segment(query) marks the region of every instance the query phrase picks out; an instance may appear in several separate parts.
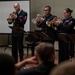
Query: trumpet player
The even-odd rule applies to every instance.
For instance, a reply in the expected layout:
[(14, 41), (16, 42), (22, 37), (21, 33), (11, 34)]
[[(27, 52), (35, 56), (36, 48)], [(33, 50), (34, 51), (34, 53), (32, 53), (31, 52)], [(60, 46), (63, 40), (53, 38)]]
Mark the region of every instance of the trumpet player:
[(51, 39), (50, 41), (45, 40), (47, 41), (45, 42), (49, 42), (53, 44), (54, 44), (54, 42), (56, 38), (56, 36), (57, 36), (55, 31), (53, 27), (52, 26), (48, 27), (50, 26), (47, 26), (46, 22), (48, 21), (52, 21), (56, 16), (52, 15), (51, 12), (51, 7), (49, 6), (45, 6), (44, 11), (44, 15), (41, 19), (40, 17), (37, 23), (37, 27), (41, 28), (41, 31), (48, 35)]
[[(17, 64), (18, 60), (18, 49), (19, 51), (20, 61), (24, 60), (23, 59), (23, 39), (24, 33), (17, 31), (19, 30), (16, 31), (12, 30), (12, 55), (14, 58)], [(11, 13), (10, 15), (13, 21), (11, 22), (12, 23), (8, 22), (9, 24), (13, 23), (13, 26), (19, 27), (23, 29), (24, 29), (24, 26), (26, 22), (27, 18), (27, 12), (23, 11), (20, 7), (20, 4), (18, 3), (14, 3), (13, 8), (14, 6), (15, 12)]]

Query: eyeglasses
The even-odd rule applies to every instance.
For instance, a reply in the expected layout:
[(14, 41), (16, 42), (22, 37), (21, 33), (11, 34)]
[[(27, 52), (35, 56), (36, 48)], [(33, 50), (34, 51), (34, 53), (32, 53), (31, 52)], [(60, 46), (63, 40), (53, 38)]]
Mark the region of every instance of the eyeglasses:
[(43, 10), (46, 11), (50, 11), (48, 10)]

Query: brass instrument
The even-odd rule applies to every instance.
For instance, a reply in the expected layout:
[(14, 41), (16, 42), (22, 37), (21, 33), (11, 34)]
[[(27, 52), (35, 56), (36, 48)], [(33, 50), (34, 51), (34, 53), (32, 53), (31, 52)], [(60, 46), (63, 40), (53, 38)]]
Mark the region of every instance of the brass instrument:
[(46, 25), (49, 27), (51, 27), (52, 26), (53, 28), (53, 23), (59, 19), (56, 17), (51, 21), (46, 21)]
[(37, 14), (36, 18), (34, 18), (31, 20), (33, 24), (38, 24), (36, 23), (40, 20), (38, 19), (43, 19), (44, 21), (44, 18), (39, 14)]
[(10, 13), (8, 19), (7, 17), (7, 21), (10, 25), (13, 21), (13, 19), (12, 15), (16, 13), (15, 12), (11, 12), (13, 13)]

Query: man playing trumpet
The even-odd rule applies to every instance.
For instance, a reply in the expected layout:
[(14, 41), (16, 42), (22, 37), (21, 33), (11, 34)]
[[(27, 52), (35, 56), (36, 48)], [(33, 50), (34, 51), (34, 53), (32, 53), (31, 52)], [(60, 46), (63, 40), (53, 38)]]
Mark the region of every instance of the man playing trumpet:
[(44, 33), (48, 35), (51, 39), (51, 40), (47, 42), (49, 42), (53, 44), (54, 44), (54, 42), (56, 38), (56, 36), (57, 36), (55, 31), (53, 27), (52, 26), (48, 26), (48, 25), (47, 21), (51, 21), (57, 16), (52, 15), (51, 12), (51, 7), (49, 6), (45, 6), (44, 11), (44, 15), (41, 19), (40, 17), (37, 23), (37, 27), (40, 27)]
[[(23, 39), (24, 33), (17, 31), (19, 30), (16, 31), (12, 30), (12, 55), (17, 63), (18, 61), (18, 50), (19, 48), (20, 61), (24, 60), (23, 59)], [(24, 24), (26, 23), (27, 17), (27, 12), (24, 11), (20, 9), (20, 4), (19, 3), (15, 3), (13, 6), (15, 10), (15, 12), (14, 13), (10, 13), (10, 16), (13, 21), (11, 22), (12, 23), (8, 22), (9, 24), (13, 23), (13, 26), (18, 27), (24, 29)]]

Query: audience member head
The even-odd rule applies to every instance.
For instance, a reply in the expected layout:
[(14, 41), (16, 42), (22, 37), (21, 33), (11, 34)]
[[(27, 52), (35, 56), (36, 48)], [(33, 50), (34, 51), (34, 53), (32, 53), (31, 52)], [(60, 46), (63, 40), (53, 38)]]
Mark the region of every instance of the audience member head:
[(49, 6), (45, 6), (44, 11), (45, 16), (46, 16), (50, 15), (51, 11), (51, 7)]
[(42, 62), (42, 63), (51, 61), (52, 63), (54, 60), (54, 46), (52, 44), (48, 43), (39, 43), (41, 44), (37, 45), (35, 49), (36, 49), (36, 55), (38, 60)]
[(5, 75), (15, 75), (16, 71), (15, 73), (15, 62), (13, 58), (9, 55), (1, 53), (0, 56), (0, 74)]
[(67, 61), (65, 62), (64, 62), (57, 66), (53, 69), (50, 75), (75, 75), (75, 62)]
[(65, 11), (63, 13), (65, 18), (70, 17), (72, 12), (74, 11), (69, 8), (67, 8), (63, 10)]

